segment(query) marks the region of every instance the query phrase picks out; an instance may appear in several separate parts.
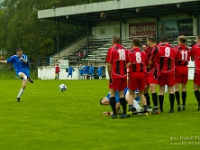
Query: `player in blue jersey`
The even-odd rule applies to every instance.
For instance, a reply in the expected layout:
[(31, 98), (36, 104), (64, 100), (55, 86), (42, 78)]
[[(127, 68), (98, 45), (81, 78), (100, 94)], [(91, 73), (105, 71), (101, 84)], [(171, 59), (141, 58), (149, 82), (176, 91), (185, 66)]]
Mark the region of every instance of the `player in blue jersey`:
[(89, 67), (89, 72), (90, 80), (94, 79), (94, 68), (91, 63)]
[[(134, 103), (133, 108), (133, 113), (135, 114), (139, 113), (143, 113), (143, 111), (141, 107), (140, 106), (140, 97), (138, 95), (138, 90), (135, 91), (135, 96), (133, 100), (134, 101), (133, 105)], [(100, 98), (100, 103), (101, 105), (106, 106), (110, 104), (110, 93), (108, 93), (108, 95), (101, 99)], [(116, 107), (117, 113), (120, 113), (120, 102), (118, 93), (117, 91), (115, 96), (116, 100)], [(129, 96), (129, 92), (127, 87), (124, 91), (124, 95), (127, 102), (128, 102)], [(103, 112), (103, 115), (112, 115), (112, 112)], [(151, 111), (150, 109), (149, 111)]]
[(103, 66), (99, 66), (97, 70), (97, 74), (100, 80), (102, 79), (103, 73)]
[(81, 63), (79, 69), (80, 79), (83, 80), (84, 69)]
[(84, 79), (86, 80), (89, 73), (89, 65), (85, 65), (84, 68)]
[(11, 63), (13, 65), (17, 76), (22, 79), (22, 86), (17, 96), (17, 102), (20, 102), (20, 98), (24, 91), (26, 87), (27, 82), (33, 83), (33, 81), (30, 77), (29, 62), (28, 57), (24, 54), (23, 53), (22, 48), (21, 50), (20, 48), (16, 50), (16, 55), (11, 56), (11, 57), (6, 60), (0, 60), (0, 63)]
[(70, 75), (71, 77), (72, 79), (73, 72), (74, 70), (75, 69), (70, 66), (66, 71), (68, 72), (67, 79)]

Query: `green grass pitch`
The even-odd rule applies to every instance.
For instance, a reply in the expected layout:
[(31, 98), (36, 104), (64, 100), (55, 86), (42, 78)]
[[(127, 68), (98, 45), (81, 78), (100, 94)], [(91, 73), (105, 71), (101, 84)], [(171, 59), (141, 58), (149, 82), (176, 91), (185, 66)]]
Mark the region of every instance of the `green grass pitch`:
[[(110, 107), (100, 106), (99, 99), (107, 94), (108, 91), (107, 80), (97, 81), (99, 80), (91, 81), (56, 80), (47, 81), (35, 80), (34, 84), (28, 83), (26, 90), (22, 96), (20, 104), (16, 102), (16, 97), (22, 82), (18, 79), (9, 79), (1, 80), (0, 101), (0, 149), (3, 150), (130, 150), (134, 149), (141, 150), (166, 150), (170, 149), (175, 150), (196, 150), (200, 148), (200, 133), (199, 129), (200, 119), (200, 111), (196, 111), (197, 103), (193, 91), (193, 84), (191, 80), (187, 86), (188, 92), (186, 110), (181, 112), (177, 112), (177, 106), (174, 114), (167, 113), (169, 106), (169, 101), (167, 93), (165, 96), (164, 113), (159, 115), (143, 116), (133, 116), (127, 119), (117, 119), (113, 120), (108, 116), (103, 116), (101, 112), (110, 110)], [(67, 91), (62, 93), (58, 89), (58, 85), (62, 83), (67, 84)]]

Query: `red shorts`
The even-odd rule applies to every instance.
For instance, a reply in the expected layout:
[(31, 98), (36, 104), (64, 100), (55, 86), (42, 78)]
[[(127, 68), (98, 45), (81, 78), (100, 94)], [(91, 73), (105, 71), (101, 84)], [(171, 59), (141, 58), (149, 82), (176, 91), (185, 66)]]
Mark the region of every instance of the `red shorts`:
[(175, 79), (176, 83), (180, 83), (187, 84), (188, 78), (188, 67), (186, 66), (176, 66), (175, 69)]
[(195, 73), (193, 82), (199, 86), (200, 86), (200, 74), (196, 74)]
[(171, 74), (161, 73), (161, 74), (159, 78), (159, 85), (162, 86), (168, 85), (169, 86), (174, 86), (175, 84), (175, 76)]
[(124, 90), (127, 86), (127, 78), (117, 78), (111, 79), (110, 77), (109, 82), (109, 88), (112, 89), (120, 91)]
[(156, 77), (152, 74), (154, 73), (147, 73), (146, 78), (146, 85), (154, 84), (158, 84), (158, 78), (154, 78)]
[(144, 90), (145, 88), (145, 80), (146, 74), (143, 72), (133, 72), (129, 74), (129, 79), (128, 88), (131, 90), (136, 90), (136, 89), (140, 90)]

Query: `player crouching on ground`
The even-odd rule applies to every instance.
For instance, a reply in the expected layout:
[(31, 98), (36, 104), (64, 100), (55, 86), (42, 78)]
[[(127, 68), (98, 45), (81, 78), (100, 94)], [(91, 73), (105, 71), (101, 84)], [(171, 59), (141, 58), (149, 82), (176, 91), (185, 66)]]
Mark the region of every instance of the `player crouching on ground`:
[(20, 102), (20, 98), (26, 87), (27, 82), (33, 83), (32, 79), (30, 77), (29, 64), (28, 64), (29, 62), (27, 57), (24, 53), (23, 55), (23, 52), (20, 48), (16, 50), (16, 54), (18, 55), (14, 55), (9, 58), (6, 60), (0, 60), (0, 63), (12, 63), (13, 65), (17, 76), (22, 79), (22, 86), (18, 94), (17, 98), (17, 102)]
[[(140, 102), (140, 97), (138, 95), (138, 90), (135, 91), (134, 99), (133, 100), (134, 102), (133, 109), (134, 107), (133, 111), (135, 114), (139, 113), (143, 113), (143, 109), (141, 108), (139, 104)], [(110, 91), (105, 97), (100, 99), (100, 103), (101, 105), (106, 106), (110, 105)], [(120, 107), (120, 99), (117, 91), (115, 96), (116, 102), (116, 108), (117, 114), (121, 114)], [(124, 91), (124, 95), (127, 103), (128, 103), (129, 97), (129, 91), (127, 87)], [(114, 113), (112, 112), (103, 112), (103, 115), (111, 115)]]

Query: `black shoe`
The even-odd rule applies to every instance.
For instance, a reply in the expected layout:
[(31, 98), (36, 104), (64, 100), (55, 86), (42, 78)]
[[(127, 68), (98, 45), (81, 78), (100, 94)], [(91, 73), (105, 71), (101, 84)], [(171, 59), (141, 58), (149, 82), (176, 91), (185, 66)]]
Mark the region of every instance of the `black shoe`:
[(33, 80), (29, 77), (27, 77), (27, 80), (31, 83), (33, 83)]
[(181, 111), (181, 107), (182, 106), (178, 105), (178, 111)]
[(185, 110), (185, 106), (183, 104), (182, 106), (182, 110)]
[(163, 108), (161, 109), (160, 107), (160, 112), (164, 113), (163, 112)]
[(17, 98), (17, 102), (20, 102), (20, 98), (18, 96)]
[(174, 109), (170, 109), (169, 112), (170, 113), (174, 113)]

